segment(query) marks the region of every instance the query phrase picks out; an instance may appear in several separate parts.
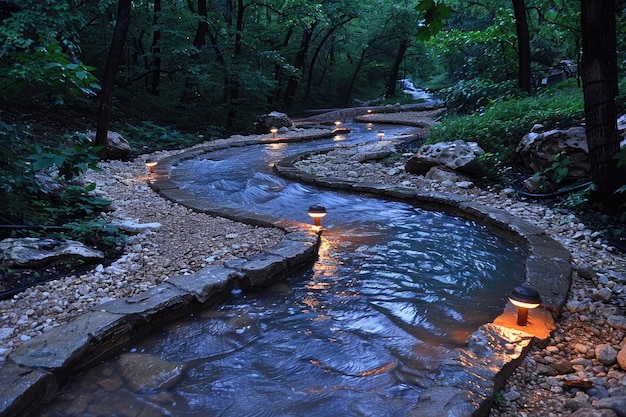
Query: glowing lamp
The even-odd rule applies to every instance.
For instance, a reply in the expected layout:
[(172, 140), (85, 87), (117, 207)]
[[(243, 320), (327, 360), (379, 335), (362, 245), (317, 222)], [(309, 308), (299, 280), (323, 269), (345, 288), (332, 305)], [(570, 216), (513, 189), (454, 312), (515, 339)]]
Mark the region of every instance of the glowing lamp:
[(148, 167), (150, 173), (154, 173), (155, 167), (158, 163), (158, 161), (148, 160), (145, 163), (146, 167)]
[(368, 115), (371, 115), (372, 114), (372, 110), (370, 109), (368, 109), (367, 112)]
[(541, 299), (539, 294), (535, 289), (524, 286), (521, 286), (514, 288), (508, 298), (511, 303), (518, 308), (517, 326), (527, 326), (528, 310), (536, 308), (541, 304)]
[(382, 131), (378, 131), (377, 136), (378, 134), (379, 141), (382, 141), (383, 135), (384, 137), (384, 132)]
[(334, 123), (336, 127), (336, 129), (338, 129), (341, 123), (340, 121), (335, 121)]
[(271, 133), (273, 138), (276, 138), (276, 135), (278, 131), (278, 129), (274, 127), (273, 126), (270, 130)]
[(326, 216), (327, 213), (326, 208), (320, 205), (313, 205), (309, 207), (308, 212), (307, 212), (309, 216), (313, 218), (315, 227), (316, 226), (320, 226), (320, 222), (322, 217)]

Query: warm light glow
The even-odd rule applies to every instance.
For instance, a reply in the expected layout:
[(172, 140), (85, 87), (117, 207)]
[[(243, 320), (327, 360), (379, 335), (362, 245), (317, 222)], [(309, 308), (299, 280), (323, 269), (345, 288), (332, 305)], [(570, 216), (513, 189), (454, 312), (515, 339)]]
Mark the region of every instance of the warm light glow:
[(371, 115), (372, 114), (372, 110), (370, 109), (368, 110), (367, 111), (368, 115)]
[(145, 164), (149, 169), (150, 173), (153, 173), (156, 165), (158, 164), (158, 161), (146, 161)]
[(325, 207), (318, 205), (313, 205), (309, 207), (307, 214), (314, 219), (314, 225), (316, 226), (320, 226), (321, 220), (322, 217), (326, 216), (327, 212), (325, 208)]
[(275, 138), (276, 138), (276, 135), (278, 131), (278, 129), (273, 127), (273, 128), (270, 129), (271, 134), (272, 132), (272, 137)]
[(378, 131), (378, 135), (377, 133), (379, 140), (380, 141), (382, 141), (383, 135), (384, 137), (384, 132), (382, 131)]
[(529, 309), (533, 309), (537, 307), (541, 304), (541, 299), (539, 294), (535, 289), (524, 286), (521, 286), (514, 288), (508, 298), (513, 305), (518, 307), (517, 326), (527, 326), (528, 313)]
[(339, 127), (341, 123), (340, 121), (335, 121), (334, 123), (337, 129), (338, 127), (339, 129)]
[(521, 308), (532, 309), (536, 308), (540, 306), (540, 303), (531, 303), (523, 302), (516, 300), (513, 299), (509, 297), (509, 301), (515, 306)]

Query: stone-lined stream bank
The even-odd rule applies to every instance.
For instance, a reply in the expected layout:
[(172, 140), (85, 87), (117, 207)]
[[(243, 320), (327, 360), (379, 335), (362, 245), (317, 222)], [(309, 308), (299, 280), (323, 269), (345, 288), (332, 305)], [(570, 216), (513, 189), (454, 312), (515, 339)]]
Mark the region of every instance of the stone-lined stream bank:
[[(434, 191), (453, 191), (452, 207), (491, 224), (501, 232), (517, 236), (516, 232), (539, 239), (542, 245), (521, 239), (517, 243), (530, 249), (543, 248), (528, 264), (530, 281), (547, 275), (546, 266), (551, 265), (567, 280), (570, 265), (574, 267), (574, 285), (565, 312), (556, 323), (557, 329), (542, 348), (528, 345), (530, 337), (526, 332), (504, 332), (495, 325), (488, 325), (470, 337), (468, 347), (450, 359), (450, 371), (464, 373), (458, 363), (473, 357), (472, 378), (479, 378), (478, 390), (465, 390), (445, 384), (430, 390), (432, 408), (428, 414), (446, 407), (438, 401), (453, 399), (448, 405), (469, 411), (471, 406), (477, 406), (481, 414), (488, 413), (489, 395), (493, 396), (515, 364), (523, 359), (522, 365), (508, 381), (503, 395), (498, 395), (498, 405), (491, 415), (567, 415), (574, 404), (592, 407), (604, 406), (595, 396), (617, 399), (623, 378), (621, 369), (616, 364), (599, 366), (595, 346), (605, 344), (603, 352), (617, 351), (622, 345), (623, 331), (617, 329), (624, 306), (622, 288), (624, 280), (622, 258), (605, 246), (573, 216), (554, 213), (538, 205), (519, 202), (505, 194), (498, 195), (477, 189), (456, 189), (454, 185), (438, 184), (418, 178), (405, 178), (406, 174), (377, 163), (350, 165), (343, 154), (341, 164), (331, 161), (332, 153), (316, 159), (316, 155), (309, 158), (320, 167), (338, 170), (337, 178), (351, 178), (359, 184), (351, 185), (357, 191), (384, 192), (395, 198), (417, 198), (414, 180), (431, 205), (451, 204)], [(3, 368), (2, 415), (19, 415), (20, 408), (53, 393), (69, 368), (81, 363), (100, 338), (109, 343), (119, 330), (108, 317), (95, 329), (90, 327), (98, 324), (84, 318), (101, 317), (97, 312), (115, 315), (114, 323), (124, 323), (123, 331), (142, 331), (159, 324), (155, 320), (161, 317), (145, 307), (146, 300), (152, 299), (174, 315), (178, 315), (180, 305), (212, 302), (209, 291), (227, 291), (232, 282), (252, 273), (238, 270), (223, 282), (214, 278), (225, 261), (256, 254), (267, 261), (270, 255), (260, 253), (262, 249), (283, 242), (284, 227), (293, 228), (293, 224), (278, 224), (282, 229), (269, 229), (218, 219), (212, 237), (206, 236), (198, 246), (198, 235), (180, 233), (176, 227), (143, 231), (132, 239), (124, 259), (110, 267), (100, 267), (83, 277), (70, 277), (38, 287), (1, 304)], [(202, 217), (191, 229), (196, 233), (215, 218), (186, 209), (146, 192), (143, 159), (132, 163), (103, 163), (104, 173), (89, 173), (90, 180), (97, 179), (99, 191), (118, 200), (115, 187), (125, 190), (128, 198), (118, 202), (118, 209), (108, 216), (148, 223), (169, 210), (175, 212), (173, 225)], [(241, 137), (196, 147), (183, 157), (205, 152), (205, 146), (227, 146), (254, 143), (268, 137)], [(567, 285), (559, 285), (545, 303), (556, 314), (566, 300)], [(565, 360), (569, 360), (574, 371), (550, 376), (535, 371), (539, 364), (551, 369)], [(288, 240), (303, 243), (307, 253), (315, 244), (310, 234), (300, 231), (286, 234)], [(555, 237), (573, 254), (572, 258), (557, 244), (558, 257), (547, 257), (543, 247)], [(183, 291), (182, 302), (164, 302), (164, 286)], [(592, 389), (566, 388), (564, 380), (592, 379)], [(165, 162), (159, 166), (154, 186), (164, 191), (169, 186), (158, 181), (167, 174)], [(177, 283), (170, 276), (196, 277), (194, 285)], [(177, 247), (188, 247), (190, 254), (167, 256), (166, 248), (173, 251)], [(66, 357), (52, 346), (53, 342), (71, 346)], [(115, 291), (120, 287), (128, 289), (129, 300), (112, 300), (123, 297)], [(75, 334), (80, 342), (68, 343), (67, 334)], [(102, 312), (102, 301), (116, 308)], [(153, 156), (164, 161), (169, 156), (167, 152)], [(328, 178), (317, 178), (319, 184), (330, 185)], [(43, 367), (42, 362), (51, 355), (54, 359)], [(267, 226), (268, 219), (251, 219)], [(472, 395), (477, 395), (481, 405), (472, 402)], [(529, 348), (533, 354), (524, 359), (523, 354)], [(168, 258), (170, 263), (159, 264), (162, 257)], [(75, 281), (83, 282), (82, 287), (72, 287)], [(135, 275), (143, 277), (135, 281), (128, 278)], [(202, 245), (204, 253), (195, 252)], [(520, 216), (532, 224), (519, 221)], [(182, 156), (173, 156), (172, 163)], [(62, 323), (73, 318), (69, 325)]]

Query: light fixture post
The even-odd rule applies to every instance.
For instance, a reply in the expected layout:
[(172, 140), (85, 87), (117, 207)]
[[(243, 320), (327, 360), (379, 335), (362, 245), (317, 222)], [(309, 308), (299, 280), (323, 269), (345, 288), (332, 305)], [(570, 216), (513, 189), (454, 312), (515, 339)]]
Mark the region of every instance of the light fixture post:
[(517, 325), (522, 327), (527, 326), (529, 308), (530, 309), (538, 308), (542, 301), (539, 293), (535, 289), (525, 286), (519, 286), (514, 288), (508, 298), (511, 303), (518, 308)]
[(327, 213), (326, 208), (320, 205), (313, 205), (311, 206), (310, 206), (307, 212), (309, 216), (313, 218), (315, 227), (316, 226), (320, 226), (321, 224), (321, 218), (325, 216), (326, 216)]

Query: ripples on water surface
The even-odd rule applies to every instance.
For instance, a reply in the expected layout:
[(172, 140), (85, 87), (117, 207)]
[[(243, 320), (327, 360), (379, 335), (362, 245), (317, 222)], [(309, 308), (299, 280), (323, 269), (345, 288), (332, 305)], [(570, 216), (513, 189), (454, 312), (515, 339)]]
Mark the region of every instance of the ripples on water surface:
[[(180, 383), (164, 392), (134, 393), (120, 377), (113, 360), (80, 377), (51, 407), (48, 415), (62, 415), (79, 398), (89, 397), (91, 410), (110, 408), (141, 410), (147, 415), (202, 416), (403, 416), (418, 402), (420, 389), (428, 384), (430, 374), (446, 351), (462, 345), (467, 336), (482, 324), (490, 321), (503, 310), (506, 293), (523, 280), (523, 258), (481, 227), (441, 213), (427, 212), (406, 204), (320, 190), (278, 178), (267, 169), (276, 150), (260, 146), (255, 154), (223, 152), (203, 161), (189, 161), (177, 169), (189, 173), (185, 188), (205, 199), (301, 221), (310, 221), (304, 213), (311, 203), (321, 203), (328, 208), (319, 259), (312, 269), (260, 292), (247, 292), (233, 297), (217, 309), (174, 324), (140, 342), (135, 349), (187, 366)], [(117, 379), (113, 393), (103, 388), (103, 380)], [(178, 180), (185, 175), (174, 171), (173, 178)]]

